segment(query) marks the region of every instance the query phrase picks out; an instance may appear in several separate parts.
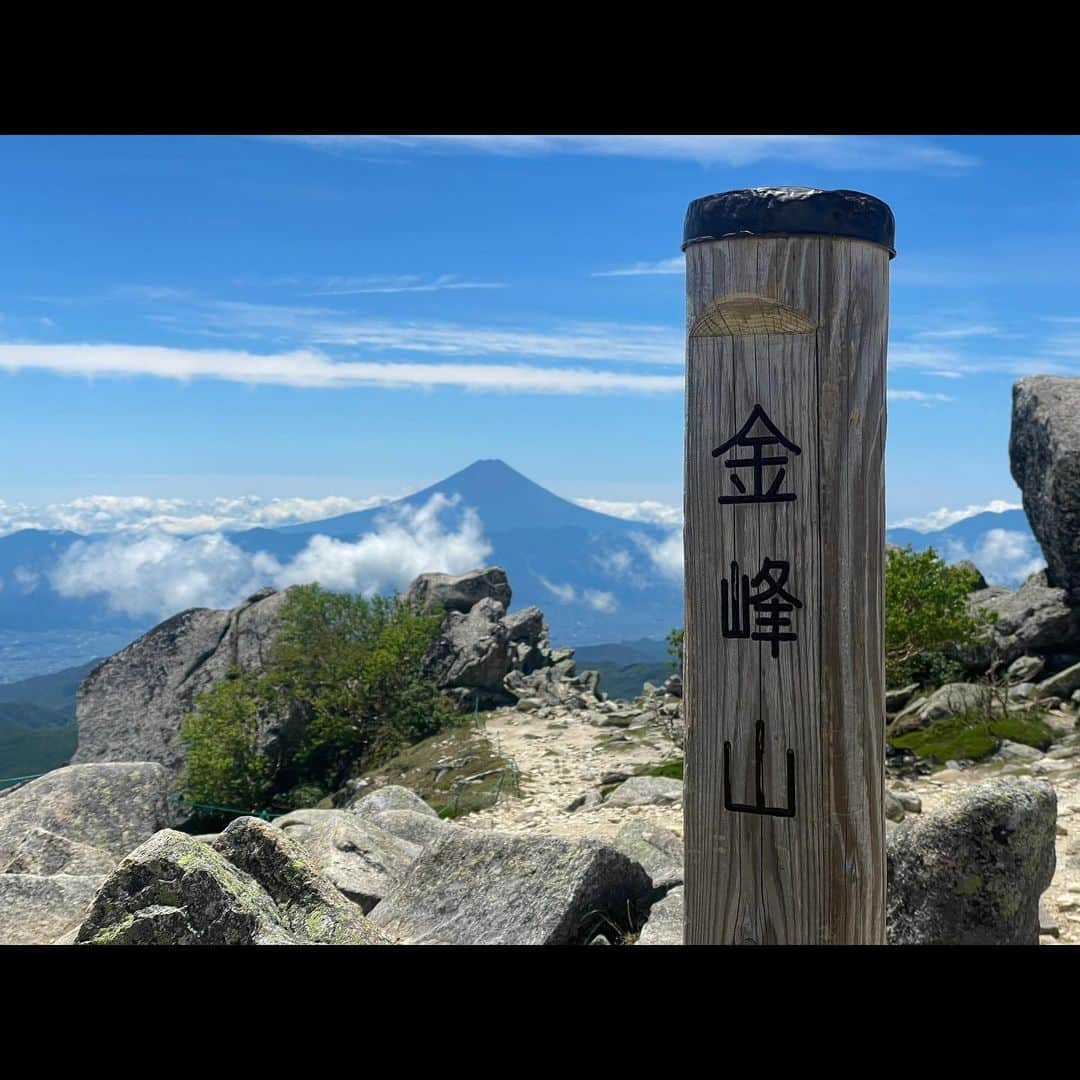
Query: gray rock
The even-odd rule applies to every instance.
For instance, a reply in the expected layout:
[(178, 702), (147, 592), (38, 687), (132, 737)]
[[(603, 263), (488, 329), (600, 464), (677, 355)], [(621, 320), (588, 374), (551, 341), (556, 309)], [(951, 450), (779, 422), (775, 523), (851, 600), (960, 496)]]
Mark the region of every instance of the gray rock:
[(899, 823), (904, 820), (905, 812), (905, 808), (902, 802), (897, 795), (887, 790), (884, 795), (885, 809), (885, 816), (887, 820)]
[(447, 616), (440, 633), (434, 640), (424, 659), (424, 671), (442, 689), (468, 690), (461, 696), (461, 705), (471, 708), (477, 699), (482, 706), (514, 702), (502, 687), (504, 677), (513, 670), (513, 657), (502, 617), (506, 612), (501, 602), (485, 596), (475, 603), (466, 614), (454, 611)]
[(600, 781), (600, 785), (620, 784), (630, 778), (633, 774), (630, 772), (620, 769), (608, 769), (601, 772)]
[(101, 887), (75, 940), (81, 944), (375, 944), (386, 940), (356, 907), (318, 873), (300, 845), (266, 822), (250, 817), (235, 818), (211, 846), (171, 829), (159, 832), (128, 856)]
[(998, 707), (995, 698), (987, 686), (969, 683), (950, 683), (943, 686), (926, 698), (913, 702), (898, 714), (889, 726), (890, 735), (896, 736), (926, 727), (938, 720), (968, 711), (981, 712)]
[(1066, 700), (1080, 688), (1080, 664), (1076, 664), (1046, 679), (1038, 685), (1039, 697), (1058, 697)]
[(1, 874), (25, 874), (43, 876), (59, 874), (98, 877), (103, 880), (115, 867), (119, 859), (103, 849), (78, 842), (37, 827), (30, 828), (8, 863), (0, 869)]
[(1010, 683), (1026, 683), (1036, 678), (1042, 671), (1046, 664), (1046, 658), (1038, 656), (1021, 656), (1011, 663), (1006, 672), (1006, 677)]
[(418, 858), (396, 889), (372, 910), (369, 918), (398, 942), (421, 944), (583, 944), (613, 923), (626, 929), (627, 909), (649, 900), (652, 886), (644, 870), (612, 847), (594, 840), (565, 840), (547, 837), (527, 837), (457, 829)]
[(683, 684), (681, 676), (677, 674), (671, 674), (664, 683), (662, 688), (665, 693), (681, 698), (683, 695)]
[(1047, 907), (1043, 898), (1040, 898), (1038, 906), (1039, 930), (1040, 935), (1047, 935), (1057, 938), (1059, 935), (1059, 927), (1057, 921)]
[(965, 652), (946, 650), (975, 669), (985, 669), (993, 659), (1007, 665), (1024, 655), (1052, 653), (1080, 642), (1080, 610), (1072, 607), (1064, 590), (1047, 586), (1036, 576), (1027, 580), (1016, 590), (995, 586), (973, 593), (969, 598), (969, 608), (973, 613), (984, 612), (997, 615), (997, 621), (987, 630), (987, 642)]
[(105, 879), (103, 875), (77, 876), (64, 874), (42, 875), (18, 873), (0, 874), (0, 945), (26, 945), (49, 944), (78, 926), (85, 917), (97, 890)]
[(152, 762), (122, 762), (66, 766), (0, 795), (0, 866), (7, 866), (33, 829), (43, 830), (79, 844), (102, 849), (118, 860), (170, 821), (168, 779), (163, 766)]
[(642, 866), (651, 879), (654, 888), (666, 890), (683, 883), (684, 871), (683, 841), (670, 830), (649, 824), (640, 820), (628, 821), (621, 827), (612, 842), (617, 849)]
[(368, 794), (362, 794), (356, 799), (346, 804), (345, 809), (364, 817), (372, 818), (386, 811), (395, 810), (408, 810), (429, 817), (438, 819), (438, 814), (433, 808), (412, 790), (398, 785), (385, 785)]
[(520, 643), (534, 647), (538, 646), (545, 635), (545, 624), (542, 610), (536, 606), (530, 606), (516, 612), (507, 614), (504, 619), (507, 636), (507, 640), (512, 643)]
[(885, 696), (885, 711), (890, 714), (900, 712), (908, 704), (919, 689), (919, 683), (913, 683), (900, 689), (887, 690)]
[(672, 889), (659, 901), (652, 906), (647, 921), (638, 938), (637, 945), (684, 945), (684, 890), (681, 886)]
[(672, 778), (644, 776), (636, 776), (628, 779), (606, 797), (605, 805), (624, 807), (674, 803), (681, 800), (683, 796), (683, 782)]
[(1009, 687), (1008, 692), (1008, 699), (1015, 701), (1022, 701), (1037, 700), (1039, 696), (1039, 688), (1033, 683), (1019, 683)]
[[(287, 593), (264, 590), (233, 610), (190, 609), (168, 619), (98, 666), (80, 685), (77, 695), (78, 746), (71, 762), (157, 761), (175, 781), (183, 766), (185, 752), (179, 736), (181, 722), (193, 709), (196, 695), (212, 688), (234, 668), (258, 673), (263, 670), (278, 623), (278, 613)], [(277, 728), (269, 722), (261, 738), (270, 742)]]
[(1065, 589), (1073, 598), (1080, 598), (1080, 377), (1032, 376), (1020, 379), (1013, 387), (1012, 425), (1009, 450), (1012, 474), (1023, 494), (1024, 510), (1047, 561), (1047, 580), (1053, 586)]
[(920, 797), (912, 792), (900, 790), (893, 790), (892, 794), (899, 802), (906, 813), (922, 813), (922, 805)]
[(573, 812), (580, 809), (590, 809), (603, 803), (603, 799), (599, 791), (595, 789), (590, 789), (589, 791), (573, 799), (564, 809), (568, 812)]
[(499, 603), (505, 611), (509, 607), (512, 593), (505, 570), (500, 567), (488, 567), (457, 575), (438, 573), (427, 573), (419, 575), (410, 585), (405, 595), (406, 602), (421, 610), (429, 610), (437, 605), (447, 612), (469, 613), (481, 600), (490, 599)]
[(909, 818), (890, 831), (886, 844), (888, 869), (887, 914), (888, 941), (892, 944), (1036, 944), (1038, 940), (1038, 900), (1051, 881), (1055, 866), (1056, 795), (1048, 782), (1017, 777), (1004, 777), (943, 789), (943, 805), (938, 811)]
[(295, 811), (275, 820), (274, 825), (303, 847), (314, 865), (337, 889), (367, 912), (389, 891), (423, 850), (421, 846), (395, 836), (371, 821), (349, 811), (308, 809)]
[(969, 570), (973, 574), (974, 578), (970, 591), (975, 591), (987, 588), (988, 584), (984, 576), (975, 564), (970, 560), (965, 559), (955, 564), (959, 567)]
[(457, 828), (452, 822), (412, 810), (388, 810), (367, 815), (374, 823), (394, 836), (421, 847), (430, 847), (443, 838), (447, 832)]
[(1041, 751), (1034, 747), (1005, 739), (994, 756), (1000, 759), (1011, 762), (1033, 762), (1041, 760), (1044, 755)]

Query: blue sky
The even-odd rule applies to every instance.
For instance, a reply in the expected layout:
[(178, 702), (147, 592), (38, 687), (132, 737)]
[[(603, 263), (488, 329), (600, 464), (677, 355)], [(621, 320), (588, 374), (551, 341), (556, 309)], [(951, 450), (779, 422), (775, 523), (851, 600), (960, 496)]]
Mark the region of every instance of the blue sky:
[(684, 298), (680, 246), (683, 214), (690, 199), (731, 188), (790, 184), (867, 191), (885, 200), (896, 214), (898, 258), (892, 263), (887, 491), (889, 524), (964, 507), (1019, 503), (1007, 454), (1011, 385), (1023, 373), (1080, 373), (1080, 147), (1075, 137), (531, 137), (519, 138), (7, 137), (0, 139), (0, 476), (0, 532), (25, 523), (100, 525), (172, 504), (186, 515), (197, 501), (212, 528), (231, 518), (238, 497), (280, 501), (278, 520), (311, 518), (420, 488), (480, 458), (498, 457), (558, 494), (573, 498), (678, 507), (682, 483)]

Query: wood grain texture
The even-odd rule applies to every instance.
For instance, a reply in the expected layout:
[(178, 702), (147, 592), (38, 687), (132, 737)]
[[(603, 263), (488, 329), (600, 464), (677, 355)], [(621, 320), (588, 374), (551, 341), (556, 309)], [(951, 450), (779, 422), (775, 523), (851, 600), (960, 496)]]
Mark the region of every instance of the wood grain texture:
[[(797, 311), (815, 331), (688, 336), (685, 505), (686, 584), (684, 698), (687, 726), (685, 807), (686, 943), (884, 943), (885, 937), (883, 608), (885, 375), (889, 257), (884, 249), (862, 241), (803, 237), (714, 241), (687, 248), (687, 326), (702, 328), (702, 313), (724, 310), (723, 298), (754, 296), (777, 305), (777, 326), (790, 327)], [(787, 561), (791, 566), (785, 588), (803, 603), (789, 616), (797, 642), (782, 642), (774, 659), (769, 643), (721, 636), (721, 584), (735, 560), (752, 579), (766, 559)], [(788, 502), (721, 504), (718, 497), (733, 494), (729, 470), (711, 453), (745, 424), (757, 404), (802, 453), (790, 456), (783, 488), (798, 497)], [(786, 803), (787, 750), (795, 751), (796, 813), (792, 818), (735, 812), (724, 808), (724, 744), (731, 743), (732, 799), (739, 803), (755, 803), (755, 731), (764, 724), (764, 791), (770, 807)]]

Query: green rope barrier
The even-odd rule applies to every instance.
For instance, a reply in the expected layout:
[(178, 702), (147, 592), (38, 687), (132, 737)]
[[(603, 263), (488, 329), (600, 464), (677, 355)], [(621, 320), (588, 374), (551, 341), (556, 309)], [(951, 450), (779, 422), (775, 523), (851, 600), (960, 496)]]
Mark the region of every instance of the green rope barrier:
[(5, 784), (26, 781), (42, 777), (47, 774), (33, 774), (25, 776), (21, 776), (6, 778), (0, 778), (0, 784)]

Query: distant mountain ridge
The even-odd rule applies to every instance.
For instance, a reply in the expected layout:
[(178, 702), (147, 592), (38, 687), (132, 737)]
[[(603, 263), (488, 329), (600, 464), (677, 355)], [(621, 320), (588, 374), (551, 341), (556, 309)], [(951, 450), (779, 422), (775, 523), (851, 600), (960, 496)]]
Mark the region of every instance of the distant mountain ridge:
[[(514, 610), (534, 603), (545, 612), (554, 644), (579, 647), (618, 642), (631, 647), (636, 639), (658, 640), (661, 656), (621, 654), (604, 658), (608, 663), (656, 663), (665, 657), (664, 634), (682, 623), (682, 582), (658, 562), (657, 547), (666, 540), (668, 557), (674, 532), (668, 527), (601, 514), (552, 493), (498, 459), (484, 459), (404, 498), (369, 509), (302, 524), (228, 532), (228, 542), (247, 553), (267, 552), (283, 563), (294, 559), (317, 534), (350, 543), (377, 529), (382, 518), (425, 505), (436, 494), (456, 501), (439, 516), (445, 530), (460, 529), (468, 510), (476, 512), (492, 551), (482, 562), (505, 567), (512, 587)], [(26, 529), (0, 538), (0, 680), (33, 670), (29, 659), (39, 649), (49, 662), (36, 670), (55, 669), (111, 653), (161, 620), (157, 618), (135, 619), (110, 611), (103, 592), (83, 598), (61, 596), (50, 586), (49, 575), (63, 553), (80, 540), (104, 539), (70, 532)], [(978, 514), (932, 534), (901, 528), (887, 530), (888, 540), (920, 550), (933, 545), (946, 559), (979, 558), (989, 538), (1001, 531), (1036, 558), (1039, 552), (1022, 511)], [(1000, 558), (1001, 566), (980, 566), (989, 579), (1017, 584)], [(220, 606), (232, 606), (244, 597), (223, 597)], [(64, 635), (70, 635), (71, 648), (64, 652)]]

